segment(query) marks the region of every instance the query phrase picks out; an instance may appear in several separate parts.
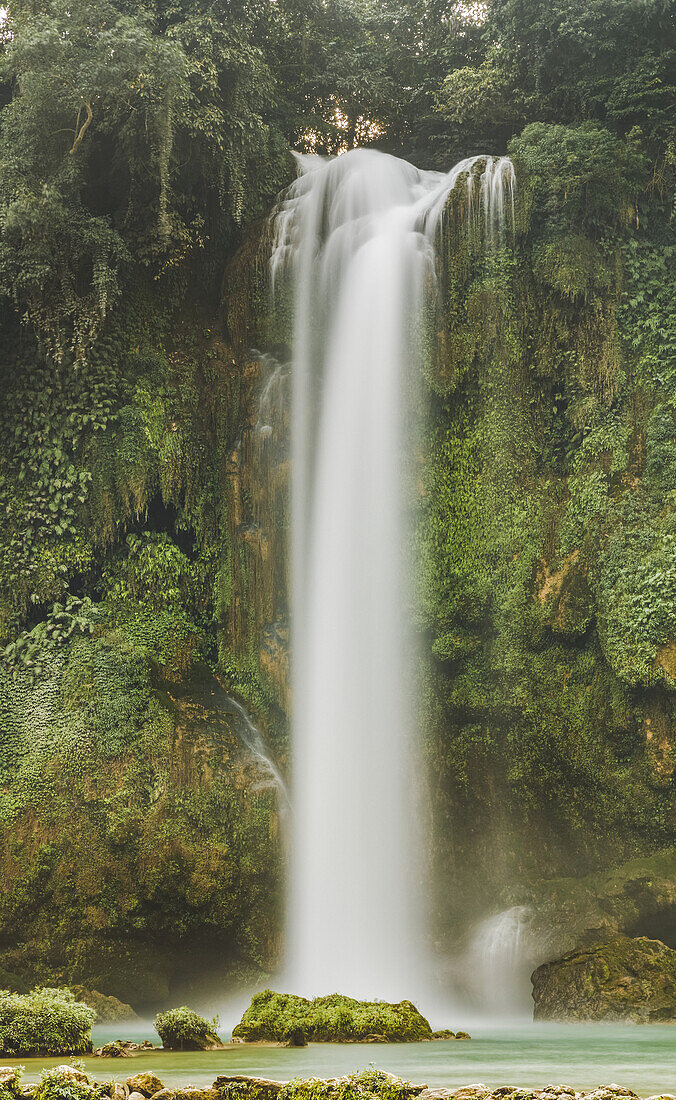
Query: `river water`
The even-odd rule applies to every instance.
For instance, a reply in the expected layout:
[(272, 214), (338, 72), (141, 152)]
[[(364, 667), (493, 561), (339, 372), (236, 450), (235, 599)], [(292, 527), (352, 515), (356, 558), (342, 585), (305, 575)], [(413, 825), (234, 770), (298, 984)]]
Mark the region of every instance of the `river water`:
[[(452, 1088), (478, 1081), (490, 1087), (505, 1085), (540, 1088), (548, 1084), (567, 1084), (585, 1090), (613, 1082), (632, 1089), (643, 1097), (676, 1091), (676, 1027), (672, 1025), (530, 1024), (519, 1027), (473, 1027), (471, 1041), (445, 1041), (409, 1044), (313, 1044), (303, 1049), (237, 1044), (220, 1051), (203, 1053), (154, 1051), (123, 1060), (84, 1059), (87, 1071), (96, 1077), (123, 1080), (128, 1074), (151, 1069), (169, 1086), (181, 1084), (210, 1085), (218, 1074), (248, 1074), (283, 1080), (307, 1076), (330, 1077), (354, 1072), (372, 1064), (416, 1083)], [(158, 1039), (149, 1023), (98, 1026), (94, 1031), (94, 1042), (100, 1043), (115, 1037)], [(62, 1063), (64, 1059), (22, 1059), (28, 1080), (35, 1080), (43, 1067)]]

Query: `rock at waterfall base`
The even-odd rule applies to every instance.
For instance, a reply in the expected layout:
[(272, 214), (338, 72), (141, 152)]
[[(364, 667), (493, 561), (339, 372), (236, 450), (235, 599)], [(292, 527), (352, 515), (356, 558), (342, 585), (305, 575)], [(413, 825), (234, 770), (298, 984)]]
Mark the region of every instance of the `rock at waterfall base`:
[[(620, 937), (590, 948), (573, 952), (537, 968), (532, 976), (535, 1020), (630, 1020), (637, 1022), (660, 1022), (676, 1020), (676, 952), (657, 939)], [(594, 1100), (605, 1100), (600, 1096)]]
[(287, 1042), (291, 1034), (302, 1033), (307, 1042), (411, 1042), (431, 1039), (433, 1034), (429, 1023), (409, 1000), (391, 1004), (384, 1002), (364, 1002), (337, 994), (310, 1000), (297, 996), (267, 990), (254, 995), (238, 1026), (233, 1031), (233, 1039), (242, 1038), (247, 1042), (266, 1041)]

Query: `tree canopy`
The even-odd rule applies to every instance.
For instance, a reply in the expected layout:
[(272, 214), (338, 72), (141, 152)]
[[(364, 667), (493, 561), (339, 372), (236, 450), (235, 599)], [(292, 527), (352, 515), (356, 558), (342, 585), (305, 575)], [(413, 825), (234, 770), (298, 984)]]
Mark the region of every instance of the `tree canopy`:
[(526, 124), (595, 121), (642, 147), (659, 187), (667, 187), (674, 167), (675, 13), (670, 0), (594, 0), (581, 6), (573, 0), (421, 0), (118, 0), (47, 1), (13, 0), (4, 27), (1, 70), (4, 106), (0, 116), (0, 291), (31, 324), (48, 354), (82, 359), (124, 284), (125, 273), (141, 264), (156, 278), (174, 279), (192, 268), (213, 274), (238, 239), (241, 226), (262, 213), (291, 172), (289, 148), (335, 153), (358, 144), (374, 144), (425, 166), (445, 167), (466, 154), (488, 148), (499, 153)]

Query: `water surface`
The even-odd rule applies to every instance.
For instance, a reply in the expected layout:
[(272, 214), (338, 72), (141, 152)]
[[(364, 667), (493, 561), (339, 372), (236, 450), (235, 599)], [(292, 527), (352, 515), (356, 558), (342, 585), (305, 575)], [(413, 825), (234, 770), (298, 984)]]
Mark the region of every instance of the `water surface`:
[[(472, 1040), (408, 1044), (314, 1044), (300, 1049), (234, 1044), (221, 1051), (203, 1053), (154, 1051), (123, 1060), (84, 1059), (87, 1071), (102, 1079), (122, 1079), (134, 1072), (151, 1069), (169, 1086), (185, 1084), (207, 1087), (218, 1074), (241, 1073), (283, 1080), (307, 1076), (330, 1077), (353, 1072), (372, 1064), (417, 1083), (454, 1088), (472, 1082), (482, 1082), (491, 1087), (506, 1085), (541, 1088), (548, 1084), (566, 1084), (585, 1090), (613, 1082), (629, 1087), (643, 1097), (666, 1092), (676, 1093), (676, 1026), (530, 1024), (522, 1027), (474, 1027)], [(94, 1029), (95, 1044), (118, 1036), (158, 1040), (150, 1024), (103, 1025)], [(27, 1080), (35, 1080), (44, 1066), (62, 1063), (64, 1059), (23, 1059)]]

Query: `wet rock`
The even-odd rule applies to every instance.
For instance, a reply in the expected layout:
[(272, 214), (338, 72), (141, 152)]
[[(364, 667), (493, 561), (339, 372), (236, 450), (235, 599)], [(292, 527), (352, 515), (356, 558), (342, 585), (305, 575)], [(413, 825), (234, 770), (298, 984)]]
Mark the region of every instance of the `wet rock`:
[[(658, 1022), (676, 1019), (676, 952), (658, 940), (621, 937), (588, 949), (570, 953), (561, 958), (538, 967), (532, 975), (535, 1020), (632, 1020), (636, 1022)], [(590, 1096), (595, 1100), (609, 1100), (606, 1093), (599, 1090)], [(630, 1097), (635, 1095), (628, 1090), (621, 1094)]]
[(567, 1100), (567, 1098), (575, 1098), (581, 1095), (572, 1088), (568, 1086), (560, 1085), (549, 1085), (539, 1093), (539, 1100)]
[(164, 1088), (163, 1083), (156, 1075), (150, 1072), (140, 1072), (136, 1074), (128, 1077), (126, 1082), (132, 1095), (135, 1093), (140, 1093), (146, 1097), (151, 1097)]
[(282, 1082), (243, 1075), (219, 1075), (213, 1083), (213, 1089), (217, 1092), (232, 1084), (244, 1084), (256, 1089), (257, 1100), (275, 1100), (284, 1086)]
[(95, 1050), (95, 1056), (108, 1058), (131, 1057), (132, 1053), (128, 1048), (127, 1044), (120, 1040), (114, 1040)]
[(133, 1041), (116, 1039), (93, 1051), (95, 1057), (128, 1057), (137, 1052), (142, 1051), (158, 1049), (150, 1041), (146, 1040), (140, 1044)]
[(586, 1095), (585, 1100), (619, 1100), (619, 1098), (630, 1098), (630, 1100), (638, 1100), (637, 1094), (630, 1089), (614, 1084), (601, 1086)]
[(87, 1083), (89, 1078), (85, 1072), (73, 1066), (65, 1064), (63, 1064), (56, 1067), (52, 1072), (63, 1078), (69, 1078), (76, 1081)]

